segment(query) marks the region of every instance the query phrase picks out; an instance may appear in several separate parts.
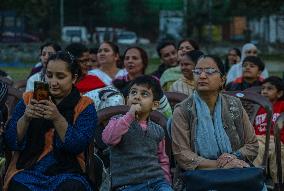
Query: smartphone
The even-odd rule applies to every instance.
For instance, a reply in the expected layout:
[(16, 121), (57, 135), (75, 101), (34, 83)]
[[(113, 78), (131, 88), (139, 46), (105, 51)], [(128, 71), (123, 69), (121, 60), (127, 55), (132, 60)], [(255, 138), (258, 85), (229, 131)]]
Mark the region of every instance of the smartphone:
[(34, 91), (33, 98), (37, 100), (37, 101), (44, 100), (48, 100), (49, 98), (49, 85), (47, 83), (40, 81), (35, 81), (34, 84)]

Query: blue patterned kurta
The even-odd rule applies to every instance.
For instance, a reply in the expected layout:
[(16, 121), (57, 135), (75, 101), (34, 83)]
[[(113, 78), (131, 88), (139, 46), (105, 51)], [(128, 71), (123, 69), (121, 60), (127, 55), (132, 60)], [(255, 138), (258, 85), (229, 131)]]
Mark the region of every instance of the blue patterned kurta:
[[(35, 164), (33, 168), (19, 172), (12, 178), (16, 181), (23, 184), (30, 189), (34, 191), (50, 191), (55, 190), (58, 185), (63, 182), (67, 180), (77, 180), (85, 185), (86, 191), (90, 191), (92, 190), (89, 184), (84, 177), (78, 174), (72, 173), (66, 173), (54, 176), (48, 176), (44, 175), (45, 170), (49, 167), (56, 162), (53, 152), (51, 152)], [(59, 148), (63, 148), (74, 154), (78, 154), (86, 150), (89, 144), (93, 140), (94, 134), (94, 130), (96, 126), (97, 118), (96, 111), (94, 105), (88, 105), (79, 115), (74, 124), (69, 124), (66, 132), (65, 137), (64, 143), (60, 140), (59, 136), (55, 136), (55, 147)], [(8, 124), (7, 129), (5, 135), (5, 139), (10, 149), (18, 151), (24, 149), (26, 136), (23, 142), (19, 144), (17, 140), (17, 122), (19, 118), (23, 115), (26, 107), (23, 101), (24, 100), (20, 100), (16, 107), (11, 119)]]

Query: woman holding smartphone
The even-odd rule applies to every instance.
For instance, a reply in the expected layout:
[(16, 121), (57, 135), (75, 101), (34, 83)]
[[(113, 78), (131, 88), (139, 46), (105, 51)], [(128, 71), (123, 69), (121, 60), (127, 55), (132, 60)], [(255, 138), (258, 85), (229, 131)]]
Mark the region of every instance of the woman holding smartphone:
[(7, 126), (5, 137), (6, 142), (10, 150), (15, 151), (7, 171), (4, 182), (4, 189), (9, 191), (18, 190), (24, 191), (37, 190), (55, 191), (72, 190), (81, 191), (92, 190), (90, 185), (83, 175), (85, 171), (84, 153), (93, 139), (97, 118), (95, 108), (90, 99), (81, 95), (74, 85), (80, 74), (79, 66), (68, 52), (58, 52), (50, 57), (47, 66), (45, 77), (46, 81), (49, 85), (49, 91), (50, 95), (49, 99), (39, 100), (34, 99), (33, 92), (28, 92), (23, 95), (23, 99), (18, 102), (12, 117)]

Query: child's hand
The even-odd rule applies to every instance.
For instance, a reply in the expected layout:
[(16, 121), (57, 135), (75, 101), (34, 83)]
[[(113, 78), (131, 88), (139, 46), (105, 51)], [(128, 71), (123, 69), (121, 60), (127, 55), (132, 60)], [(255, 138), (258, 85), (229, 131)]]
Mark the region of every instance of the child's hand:
[(136, 119), (137, 115), (141, 110), (141, 105), (139, 104), (132, 104), (130, 108), (129, 113), (135, 116)]

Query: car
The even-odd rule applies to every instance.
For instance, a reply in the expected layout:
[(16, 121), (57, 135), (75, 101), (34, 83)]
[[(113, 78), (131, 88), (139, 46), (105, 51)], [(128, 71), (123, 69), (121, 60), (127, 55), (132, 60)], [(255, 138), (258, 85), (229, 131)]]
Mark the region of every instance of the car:
[(89, 35), (87, 30), (86, 27), (82, 26), (64, 26), (62, 29), (62, 35), (61, 37), (63, 42), (70, 43), (75, 42), (79, 42), (88, 44), (89, 43), (89, 39), (90, 35)]
[(120, 44), (125, 44), (129, 45), (137, 43), (138, 38), (135, 32), (125, 31), (121, 32), (119, 35), (118, 33), (117, 39), (117, 43)]

